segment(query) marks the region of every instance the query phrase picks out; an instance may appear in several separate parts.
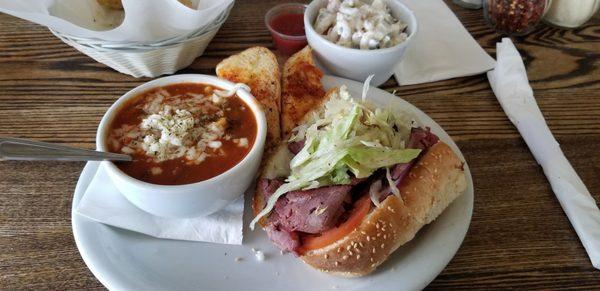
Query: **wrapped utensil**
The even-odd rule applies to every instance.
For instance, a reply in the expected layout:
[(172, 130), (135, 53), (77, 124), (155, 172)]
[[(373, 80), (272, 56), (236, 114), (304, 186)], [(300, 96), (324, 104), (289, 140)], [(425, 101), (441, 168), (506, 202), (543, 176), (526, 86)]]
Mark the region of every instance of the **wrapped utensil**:
[(488, 73), (488, 79), (495, 94), (503, 109), (511, 121), (517, 128), (537, 161), (542, 167), (558, 200), (587, 252), (594, 267), (600, 270), (600, 211), (594, 199), (561, 150), (559, 144), (552, 134), (536, 102), (526, 74), (526, 70), (520, 55), (509, 38), (503, 38), (501, 42), (497, 44), (497, 61), (495, 69)]

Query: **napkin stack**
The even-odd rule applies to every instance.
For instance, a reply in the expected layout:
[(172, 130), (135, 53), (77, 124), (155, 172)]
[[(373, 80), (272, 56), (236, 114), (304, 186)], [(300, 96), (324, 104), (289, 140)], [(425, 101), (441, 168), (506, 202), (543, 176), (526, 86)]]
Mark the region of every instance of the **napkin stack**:
[(558, 143), (553, 136), (534, 98), (532, 89), (529, 84), (525, 68), (520, 55), (510, 39), (504, 38), (501, 43), (497, 43), (497, 64), (493, 71), (488, 72), (488, 78), (492, 88), (504, 111), (523, 137), (536, 160), (542, 167), (544, 172), (548, 179), (555, 194), (587, 252), (594, 267), (600, 270), (600, 211), (595, 201), (573, 168), (564, 155)]
[(166, 218), (155, 216), (140, 209), (129, 202), (116, 188), (101, 164), (77, 207), (78, 214), (102, 223), (160, 238), (241, 245), (243, 236), (242, 232), (244, 203), (243, 196), (220, 211), (209, 216), (186, 219)]
[(397, 67), (394, 72), (396, 79), (400, 85), (410, 85), (431, 82), (465, 76), (476, 75), (493, 69), (495, 62), (481, 47), (473, 38), (446, 4), (441, 0), (401, 0), (405, 5), (413, 11), (418, 21), (418, 32), (407, 49), (402, 61)]

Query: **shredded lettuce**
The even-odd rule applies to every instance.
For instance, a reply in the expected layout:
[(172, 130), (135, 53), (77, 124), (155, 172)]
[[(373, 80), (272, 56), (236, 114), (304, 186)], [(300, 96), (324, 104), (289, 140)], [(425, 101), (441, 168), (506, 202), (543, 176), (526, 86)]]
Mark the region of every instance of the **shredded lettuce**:
[(366, 147), (354, 147), (349, 149), (348, 152), (349, 156), (357, 163), (370, 169), (376, 169), (391, 166), (401, 162), (398, 161), (410, 161), (419, 155), (421, 150), (417, 149), (399, 149), (397, 150), (388, 148)]
[(396, 185), (391, 176), (390, 170), (389, 166), (387, 169), (386, 167), (386, 178), (388, 182), (390, 189), (394, 195), (401, 199), (400, 192)]
[(371, 184), (369, 190), (370, 199), (376, 207), (380, 207), (381, 204), (379, 200), (379, 191), (380, 193), (382, 187), (382, 183), (381, 180), (377, 180)]
[[(270, 196), (264, 209), (255, 217), (249, 226), (253, 229), (256, 222), (270, 213), (279, 197), (290, 191), (309, 189), (323, 186), (349, 184), (351, 180), (351, 173), (354, 177), (361, 178), (369, 177), (378, 169), (385, 168), (389, 177), (389, 167), (399, 163), (408, 163), (419, 155), (420, 149), (405, 149), (405, 143), (410, 132), (410, 122), (403, 116), (392, 112), (388, 110), (374, 109), (365, 100), (357, 101), (351, 98), (350, 94), (345, 86), (341, 86), (337, 92), (333, 94), (320, 112), (311, 117), (310, 121), (296, 128), (295, 133), (289, 141), (305, 141), (304, 146), (290, 162), (290, 173), (285, 182)], [(363, 89), (363, 97), (368, 91), (368, 82)]]

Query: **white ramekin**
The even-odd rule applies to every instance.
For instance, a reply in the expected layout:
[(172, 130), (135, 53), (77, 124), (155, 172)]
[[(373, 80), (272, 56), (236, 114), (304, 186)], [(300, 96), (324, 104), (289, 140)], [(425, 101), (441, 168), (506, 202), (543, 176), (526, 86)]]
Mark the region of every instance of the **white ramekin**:
[(407, 23), (407, 30), (408, 36), (405, 41), (393, 47), (373, 50), (363, 50), (344, 47), (329, 41), (315, 31), (313, 25), (320, 9), (327, 5), (327, 0), (315, 0), (310, 3), (307, 8), (304, 15), (304, 23), (306, 35), (309, 45), (313, 48), (318, 62), (328, 70), (332, 74), (362, 82), (370, 75), (375, 75), (370, 85), (378, 86), (388, 80), (393, 73), (395, 66), (400, 63), (406, 49), (417, 32), (417, 20), (413, 12), (397, 0), (385, 0), (385, 2), (395, 17)]
[[(210, 179), (195, 183), (182, 185), (160, 185), (143, 182), (124, 173), (114, 163), (107, 161), (102, 162), (112, 181), (117, 188), (128, 200), (139, 208), (156, 216), (179, 218), (186, 218), (206, 215), (216, 212), (241, 196), (250, 185), (259, 167), (265, 142), (267, 125), (264, 113), (255, 98), (247, 91), (240, 89), (238, 95), (251, 109), (256, 119), (257, 125), (257, 133), (255, 142), (247, 155), (235, 166), (223, 173)], [(185, 74), (160, 78), (143, 84), (126, 93), (115, 102), (106, 112), (99, 125), (96, 138), (96, 148), (101, 151), (108, 151), (106, 140), (110, 124), (116, 114), (124, 103), (141, 93), (153, 88), (180, 83), (199, 83), (212, 85), (227, 90), (234, 88), (234, 83), (212, 76), (197, 74)]]

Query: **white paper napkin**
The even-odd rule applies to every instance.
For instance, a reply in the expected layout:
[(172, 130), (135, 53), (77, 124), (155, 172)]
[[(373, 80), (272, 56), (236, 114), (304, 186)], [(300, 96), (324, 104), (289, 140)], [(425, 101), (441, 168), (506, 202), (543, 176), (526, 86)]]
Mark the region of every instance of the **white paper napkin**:
[(192, 0), (194, 9), (187, 8), (176, 0), (122, 0), (125, 12), (102, 7), (94, 0), (0, 0), (0, 11), (53, 29), (60, 32), (79, 37), (90, 38), (112, 41), (128, 41), (151, 42), (162, 40), (190, 33), (210, 24), (231, 4), (234, 0)]
[(504, 37), (501, 43), (497, 43), (497, 64), (493, 71), (488, 72), (488, 78), (492, 88), (504, 111), (523, 137), (538, 163), (542, 166), (551, 186), (561, 205), (587, 252), (594, 267), (600, 270), (600, 211), (595, 201), (563, 153), (547, 125), (534, 97), (527, 78), (526, 70), (520, 55), (510, 39)]
[(141, 233), (159, 238), (198, 241), (242, 245), (242, 236), (244, 200), (243, 196), (219, 212), (208, 216), (189, 219), (178, 219), (158, 217), (143, 211), (132, 204), (114, 187), (104, 168), (101, 164), (97, 172), (77, 207), (78, 214), (85, 216), (101, 223)]
[(495, 62), (481, 47), (473, 38), (446, 4), (441, 0), (400, 0), (414, 12), (418, 22), (418, 31), (405, 53), (402, 61), (395, 69), (395, 77), (400, 85), (407, 85), (431, 82), (459, 77), (479, 74), (493, 69)]

